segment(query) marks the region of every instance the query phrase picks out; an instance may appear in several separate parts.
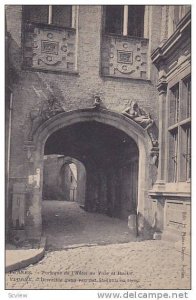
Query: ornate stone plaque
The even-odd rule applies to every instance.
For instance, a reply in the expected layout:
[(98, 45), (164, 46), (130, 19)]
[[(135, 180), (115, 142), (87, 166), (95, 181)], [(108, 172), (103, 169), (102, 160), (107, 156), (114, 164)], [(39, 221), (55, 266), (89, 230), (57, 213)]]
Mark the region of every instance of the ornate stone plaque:
[(36, 69), (42, 70), (61, 71), (68, 71), (72, 72), (75, 71), (75, 29), (69, 28), (59, 28), (54, 26), (48, 25), (28, 24), (27, 29), (25, 33), (24, 46), (24, 56), (23, 58), (24, 62), (24, 66), (29, 67)]
[(148, 61), (147, 57), (148, 51), (148, 41), (147, 39), (124, 37), (106, 35), (103, 36), (102, 51), (102, 74), (108, 76), (121, 77), (143, 79), (147, 79), (147, 67)]

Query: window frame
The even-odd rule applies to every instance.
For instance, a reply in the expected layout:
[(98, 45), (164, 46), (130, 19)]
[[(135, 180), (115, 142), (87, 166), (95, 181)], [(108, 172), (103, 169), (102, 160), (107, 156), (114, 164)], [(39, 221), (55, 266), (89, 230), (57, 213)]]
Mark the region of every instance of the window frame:
[[(107, 35), (118, 35), (126, 37), (139, 38), (144, 39), (142, 38), (147, 38), (146, 35), (146, 25), (145, 23), (146, 5), (120, 5), (118, 6), (123, 6), (122, 23), (122, 30), (121, 34), (117, 33), (111, 33), (106, 31), (106, 10), (107, 6), (111, 6), (110, 5), (106, 5), (104, 6), (104, 10), (103, 17), (104, 15), (104, 20), (103, 25), (104, 23), (103, 29), (103, 33)], [(144, 7), (143, 22), (143, 35), (141, 36), (129, 35), (128, 31), (129, 21), (129, 6), (142, 6)]]
[[(40, 22), (28, 21), (26, 17), (26, 10), (29, 5), (23, 5), (23, 20), (26, 24), (28, 22), (30, 23), (37, 24), (45, 26), (59, 27), (62, 28), (68, 28), (73, 29), (71, 28), (76, 28), (76, 12), (77, 6), (75, 5), (68, 5), (67, 6), (71, 6), (71, 26), (67, 26), (57, 25), (53, 23), (53, 18), (52, 7), (55, 6), (66, 6), (66, 5), (46, 5), (48, 10), (47, 11), (47, 23), (43, 22)], [(34, 6), (40, 6), (35, 4)]]
[[(187, 94), (189, 98), (190, 102), (190, 108), (191, 106), (191, 77), (190, 73), (186, 74), (183, 74), (184, 76), (174, 82), (171, 82), (168, 86), (168, 124), (167, 128), (168, 140), (168, 176), (168, 182), (172, 183), (183, 182), (190, 182), (191, 178), (191, 109), (189, 110), (189, 114), (187, 117), (187, 112), (183, 112), (187, 104), (187, 99), (183, 98)], [(178, 85), (179, 87), (179, 109), (178, 120), (171, 123), (171, 103), (173, 95), (173, 89)], [(171, 144), (172, 138), (172, 134), (173, 136), (175, 131), (178, 136), (177, 146), (176, 165), (177, 170), (175, 170), (173, 158), (170, 155), (174, 145)], [(190, 91), (186, 90), (187, 86), (186, 86), (185, 82), (190, 82)]]

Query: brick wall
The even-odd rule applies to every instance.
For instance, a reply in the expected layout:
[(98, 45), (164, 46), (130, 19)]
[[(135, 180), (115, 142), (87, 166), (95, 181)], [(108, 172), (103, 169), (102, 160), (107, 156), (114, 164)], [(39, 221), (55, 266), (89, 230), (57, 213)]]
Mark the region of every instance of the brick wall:
[[(14, 100), (11, 152), (11, 176), (22, 176), (24, 169), (23, 143), (27, 136), (30, 124), (29, 117), (29, 112), (33, 109), (37, 108), (39, 105), (47, 96), (51, 89), (56, 95), (66, 111), (81, 108), (92, 106), (94, 94), (99, 94), (107, 108), (116, 111), (121, 112), (131, 100), (135, 100), (147, 111), (151, 113), (152, 117), (156, 120), (157, 124), (158, 112), (157, 102), (158, 98), (156, 87), (156, 71), (152, 69), (152, 75), (153, 81), (135, 80), (128, 79), (108, 78), (100, 76), (100, 48), (101, 38), (102, 6), (89, 6), (87, 5), (79, 7), (79, 23), (78, 46), (78, 75), (48, 73), (23, 70), (21, 70), (21, 6), (8, 6), (7, 11), (7, 26), (12, 36), (13, 42), (12, 46), (14, 54), (11, 57), (12, 63), (15, 67), (17, 74), (16, 80), (13, 86), (13, 102)], [(159, 28), (157, 24), (156, 13), (158, 17), (159, 10), (155, 9), (153, 15), (152, 21), (156, 23), (156, 27), (151, 26), (153, 29), (153, 36), (152, 45), (154, 48), (158, 41)]]

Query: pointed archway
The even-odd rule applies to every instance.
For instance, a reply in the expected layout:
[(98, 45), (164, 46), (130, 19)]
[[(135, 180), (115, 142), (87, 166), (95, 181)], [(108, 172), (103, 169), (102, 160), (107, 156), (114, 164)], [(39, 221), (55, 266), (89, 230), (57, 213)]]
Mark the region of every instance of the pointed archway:
[[(152, 224), (151, 203), (148, 198), (148, 193), (151, 183), (149, 179), (149, 173), (151, 168), (150, 157), (150, 151), (152, 147), (150, 138), (145, 130), (132, 120), (118, 113), (104, 109), (97, 110), (93, 109), (82, 109), (68, 112), (63, 112), (46, 121), (39, 127), (34, 135), (32, 142), (27, 144), (26, 148), (30, 154), (31, 159), (27, 160), (28, 180), (28, 202), (26, 224), (26, 228), (27, 236), (31, 238), (40, 238), (42, 228), (41, 207), (41, 200), (43, 181), (43, 156), (46, 143), (51, 144), (47, 141), (55, 141), (50, 137), (54, 136), (58, 132), (77, 127), (78, 124), (83, 127), (88, 123), (88, 128), (94, 124), (102, 125), (103, 129), (101, 132), (105, 131), (108, 126), (114, 131), (117, 131), (129, 137), (138, 150), (138, 171), (137, 194), (137, 206), (138, 226), (139, 232), (144, 230), (146, 226)], [(91, 193), (94, 189), (93, 176), (87, 177), (92, 179), (87, 186), (87, 193)], [(94, 209), (95, 206), (93, 202), (89, 200), (91, 198), (92, 194), (91, 194), (86, 204), (88, 210)], [(86, 168), (92, 171), (90, 174), (92, 175), (96, 168), (92, 163)], [(88, 186), (93, 186), (93, 189), (89, 190)], [(100, 138), (102, 133), (99, 133), (99, 140)], [(77, 152), (75, 157), (77, 160)], [(70, 151), (68, 155), (72, 154)], [(82, 161), (81, 156), (79, 159)]]

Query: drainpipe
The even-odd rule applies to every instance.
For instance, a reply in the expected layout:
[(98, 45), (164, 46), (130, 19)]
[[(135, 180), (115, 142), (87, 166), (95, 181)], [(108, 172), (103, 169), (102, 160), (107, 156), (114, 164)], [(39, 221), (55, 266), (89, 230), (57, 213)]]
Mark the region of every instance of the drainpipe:
[(9, 176), (9, 172), (10, 158), (10, 152), (11, 136), (11, 131), (12, 121), (12, 117), (13, 101), (13, 94), (11, 91), (10, 97), (9, 112), (9, 116), (8, 131), (8, 145), (7, 160), (7, 173)]
[[(9, 106), (8, 110), (9, 108), (8, 131), (7, 148), (7, 165), (6, 172), (7, 176), (6, 181), (6, 210), (8, 213), (9, 203), (9, 182), (10, 164), (10, 154), (11, 136), (12, 118), (13, 100), (13, 94), (11, 91), (10, 97)], [(8, 218), (5, 219), (8, 220)], [(9, 226), (8, 223), (7, 226)], [(7, 230), (6, 231), (7, 233)]]

